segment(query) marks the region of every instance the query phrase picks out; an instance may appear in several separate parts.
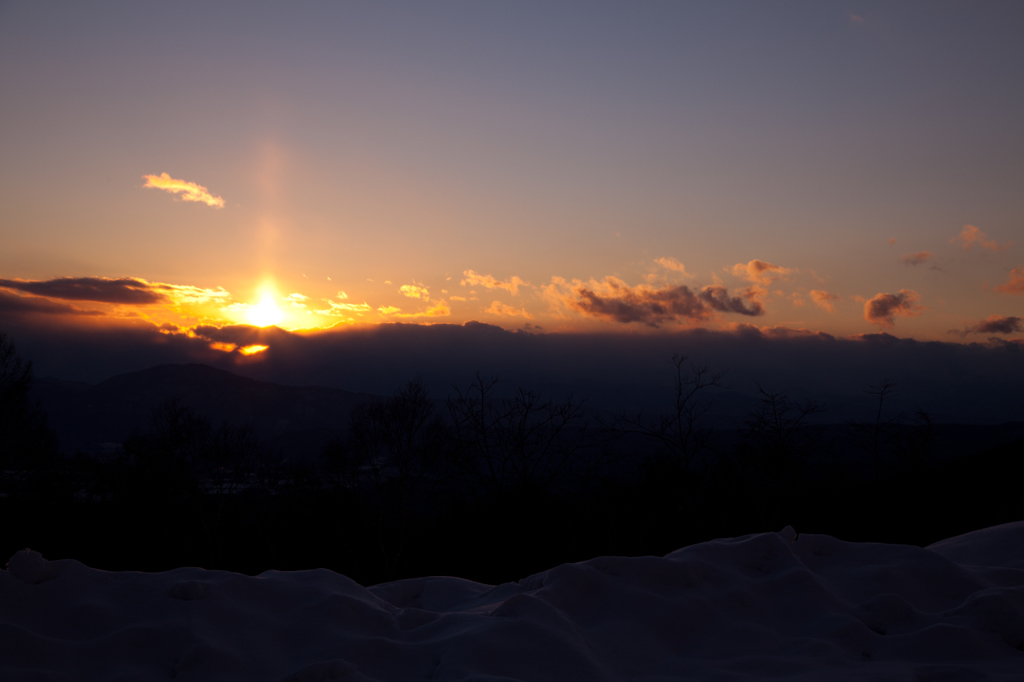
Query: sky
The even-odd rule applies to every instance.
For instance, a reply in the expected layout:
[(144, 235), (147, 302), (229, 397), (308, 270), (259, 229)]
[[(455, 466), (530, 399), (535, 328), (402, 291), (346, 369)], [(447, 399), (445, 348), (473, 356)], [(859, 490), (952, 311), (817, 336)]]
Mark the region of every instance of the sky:
[(883, 333), (905, 339), (955, 343), (1024, 342), (1024, 5), (1018, 2), (788, 2), (652, 3), (636, 2), (0, 3), (0, 319), (33, 328), (146, 330), (206, 342), (214, 352), (259, 355), (268, 345), (225, 341), (213, 330), (240, 325), (271, 326), (306, 335), (391, 323), (463, 325), (470, 320), (532, 333), (659, 334), (697, 329), (851, 337)]

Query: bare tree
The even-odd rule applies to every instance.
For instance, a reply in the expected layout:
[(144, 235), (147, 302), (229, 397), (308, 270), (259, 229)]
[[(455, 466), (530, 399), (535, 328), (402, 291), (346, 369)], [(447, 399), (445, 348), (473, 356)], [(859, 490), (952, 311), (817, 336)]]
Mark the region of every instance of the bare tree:
[(410, 528), (417, 514), (429, 506), (435, 493), (450, 480), (450, 437), (421, 381), (410, 382), (393, 397), (360, 406), (351, 413), (349, 435), (344, 441), (332, 441), (325, 450), (326, 468), (339, 485), (363, 496), (374, 516), (378, 542), (387, 576), (393, 577), (402, 562)]
[(545, 400), (540, 393), (518, 389), (511, 399), (501, 399), (493, 396), (497, 379), (484, 380), (479, 375), (465, 392), (456, 389), (447, 404), (460, 448), (463, 470), (492, 493), (502, 494), (515, 490), (542, 490), (557, 482), (575, 466), (591, 435), (584, 417), (583, 402), (574, 400), (571, 395), (562, 401)]
[(622, 416), (620, 429), (625, 433), (636, 434), (654, 440), (662, 454), (679, 463), (685, 476), (694, 473), (695, 461), (699, 454), (708, 447), (711, 435), (711, 430), (705, 419), (713, 404), (714, 397), (711, 390), (727, 388), (724, 382), (725, 372), (712, 372), (707, 365), (700, 365), (690, 362), (688, 356), (674, 352), (671, 361), (673, 368), (673, 401), (669, 413), (652, 417), (640, 413), (634, 416)]
[(849, 425), (855, 439), (871, 454), (876, 478), (880, 478), (883, 465), (883, 453), (893, 431), (901, 422), (903, 418), (902, 414), (887, 415), (884, 410), (886, 402), (898, 396), (896, 383), (888, 379), (884, 379), (876, 384), (869, 385), (866, 394), (875, 400), (877, 404), (874, 421), (870, 422), (851, 422)]
[(755, 475), (774, 485), (795, 480), (802, 474), (805, 466), (817, 453), (819, 446), (811, 431), (807, 429), (807, 422), (811, 416), (825, 411), (825, 407), (813, 399), (801, 402), (790, 399), (787, 392), (767, 390), (758, 384), (757, 388), (761, 397), (757, 408), (750, 412), (741, 435), (747, 446), (747, 453), (754, 455), (754, 460), (747, 463), (755, 468)]

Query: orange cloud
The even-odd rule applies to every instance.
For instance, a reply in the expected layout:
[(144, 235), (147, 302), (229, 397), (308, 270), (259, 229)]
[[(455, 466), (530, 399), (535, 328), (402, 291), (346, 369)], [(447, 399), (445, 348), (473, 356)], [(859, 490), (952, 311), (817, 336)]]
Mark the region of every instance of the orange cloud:
[(429, 290), (425, 287), (413, 284), (414, 285), (404, 285), (400, 286), (399, 291), (404, 295), (411, 298), (418, 298), (424, 300), (429, 300)]
[(1000, 245), (995, 242), (986, 239), (988, 235), (977, 227), (972, 225), (965, 225), (960, 234), (950, 240), (950, 243), (955, 243), (962, 240), (962, 249), (969, 250), (976, 244), (985, 249), (995, 251), (1004, 250), (1009, 247), (1010, 243)]
[(834, 302), (840, 300), (841, 296), (821, 290), (811, 290), (810, 295), (815, 304), (830, 312), (834, 312)]
[(401, 309), (393, 306), (382, 306), (377, 309), (382, 315), (400, 318), (431, 317), (451, 316), (451, 309), (447, 302), (443, 299), (436, 300), (433, 306), (422, 312), (406, 313), (401, 313)]
[(994, 288), (998, 291), (1010, 294), (1024, 294), (1024, 268), (1014, 268), (1011, 271), (1007, 282)]
[(933, 254), (927, 251), (923, 251), (913, 254), (905, 254), (902, 258), (902, 262), (907, 265), (917, 265), (928, 261)]
[(270, 347), (266, 345), (254, 344), (237, 349), (244, 355), (249, 356), (261, 353), (265, 351)]
[(684, 264), (673, 258), (667, 257), (663, 257), (654, 260), (654, 263), (665, 269), (677, 272), (686, 277), (691, 277), (693, 276), (686, 272)]
[(513, 295), (517, 295), (519, 286), (530, 286), (517, 276), (513, 276), (509, 280), (503, 281), (498, 280), (490, 275), (480, 275), (471, 270), (467, 270), (463, 272), (464, 278), (460, 283), (463, 286), (472, 286), (481, 285), (488, 289), (501, 289), (506, 290)]
[(321, 310), (314, 310), (318, 314), (327, 316), (344, 317), (348, 313), (361, 314), (372, 310), (371, 306), (364, 302), (360, 304), (342, 303), (336, 303), (329, 300), (324, 300), (328, 304), (329, 308)]
[(184, 201), (202, 203), (215, 208), (223, 208), (225, 204), (223, 198), (211, 194), (206, 187), (193, 182), (173, 178), (166, 172), (159, 175), (147, 175), (141, 176), (147, 181), (142, 187), (159, 189), (174, 194), (181, 194), (180, 199)]
[(732, 273), (735, 276), (740, 277), (758, 285), (765, 286), (777, 279), (784, 279), (794, 271), (790, 269), (755, 259), (745, 264), (740, 263), (733, 266)]
[(451, 309), (447, 302), (442, 299), (436, 302), (433, 306), (421, 315), (434, 317), (445, 316), (451, 316)]
[(883, 328), (891, 328), (895, 326), (894, 316), (914, 317), (922, 313), (928, 308), (918, 305), (920, 297), (918, 293), (912, 290), (902, 289), (897, 294), (885, 293), (880, 293), (865, 302), (864, 311), (864, 317), (868, 322), (878, 325)]
[(527, 312), (525, 308), (519, 309), (513, 307), (502, 303), (498, 301), (493, 301), (491, 305), (487, 308), (485, 312), (494, 315), (508, 317), (522, 317), (528, 319), (533, 319), (533, 315)]

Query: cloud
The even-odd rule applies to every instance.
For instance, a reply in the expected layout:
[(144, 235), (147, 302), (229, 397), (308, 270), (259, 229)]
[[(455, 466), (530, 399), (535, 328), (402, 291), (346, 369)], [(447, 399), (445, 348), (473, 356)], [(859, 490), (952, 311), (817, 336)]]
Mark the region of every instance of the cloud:
[(834, 303), (842, 298), (841, 296), (821, 290), (811, 290), (810, 295), (815, 304), (829, 312), (835, 312)]
[(961, 336), (965, 336), (970, 333), (991, 333), (1008, 334), (1016, 332), (1024, 331), (1024, 325), (1021, 317), (1013, 316), (1006, 316), (992, 315), (986, 319), (973, 324), (965, 325), (965, 330), (961, 332)]
[(33, 314), (56, 315), (101, 316), (106, 314), (100, 311), (88, 310), (82, 310), (68, 304), (54, 302), (47, 299), (30, 296), (21, 296), (0, 292), (0, 313), (7, 314)]
[(506, 317), (522, 317), (528, 319), (533, 319), (533, 316), (524, 309), (526, 308), (518, 309), (502, 303), (498, 301), (493, 301), (491, 305), (487, 308), (485, 312), (494, 315)]
[(762, 306), (749, 295), (729, 297), (725, 287), (714, 285), (706, 287), (698, 293), (683, 285), (657, 288), (646, 284), (631, 287), (619, 278), (608, 276), (601, 281), (591, 280), (585, 283), (579, 280), (568, 281), (554, 276), (551, 284), (542, 288), (542, 295), (556, 309), (562, 309), (594, 317), (608, 318), (626, 324), (636, 322), (653, 327), (666, 323), (688, 321), (693, 322), (706, 320), (713, 317), (715, 311), (737, 313), (745, 315), (761, 315), (764, 311)]
[(995, 290), (1005, 293), (1012, 294), (1024, 294), (1024, 268), (1013, 268), (1006, 283), (995, 287)]
[(988, 235), (977, 227), (972, 225), (965, 225), (960, 234), (949, 240), (951, 243), (962, 242), (962, 248), (969, 251), (976, 244), (985, 249), (995, 251), (1005, 250), (1010, 246), (1009, 242), (1003, 245), (999, 245), (994, 241), (987, 240)]
[(891, 328), (895, 326), (894, 316), (914, 317), (921, 314), (926, 308), (917, 304), (920, 298), (918, 293), (912, 290), (902, 289), (897, 294), (885, 293), (879, 293), (865, 302), (864, 311), (864, 317), (868, 322), (878, 325), (882, 328)]
[(433, 305), (425, 311), (409, 313), (402, 313), (400, 308), (392, 306), (382, 306), (377, 309), (382, 315), (398, 318), (437, 317), (451, 316), (451, 308), (443, 298), (433, 302)]
[(361, 314), (372, 310), (371, 306), (365, 302), (360, 304), (346, 303), (338, 303), (325, 299), (329, 307), (326, 309), (313, 311), (318, 314), (327, 316), (344, 317), (349, 313)]
[(765, 286), (777, 279), (785, 279), (793, 270), (759, 260), (755, 259), (745, 264), (740, 263), (733, 266), (732, 271), (733, 275), (747, 280), (753, 283)]
[(433, 317), (450, 316), (451, 314), (451, 309), (447, 302), (442, 299), (436, 302), (432, 307), (420, 315)]
[(33, 281), (0, 279), (0, 287), (19, 290), (35, 295), (68, 300), (83, 300), (119, 304), (144, 305), (169, 302), (169, 296), (144, 280), (132, 278), (111, 279), (94, 277), (74, 278), (66, 277), (42, 281)]
[(138, 278), (125, 278), (113, 279), (98, 277), (88, 277), (76, 278), (66, 277), (47, 280), (37, 281), (0, 279), (0, 287), (55, 299), (91, 301), (121, 305), (147, 305), (173, 303), (178, 304), (186, 303), (195, 304), (213, 301), (227, 301), (231, 294), (221, 288), (207, 289), (192, 286), (148, 282)]
[(663, 257), (654, 260), (654, 263), (668, 270), (677, 272), (684, 276), (689, 277), (693, 276), (686, 272), (684, 264), (673, 258), (667, 257)]
[(722, 312), (729, 312), (751, 316), (764, 315), (764, 309), (762, 305), (756, 298), (761, 292), (753, 287), (744, 290), (740, 296), (729, 297), (726, 287), (715, 285), (704, 287), (700, 294), (700, 299), (713, 309)]
[(416, 298), (424, 300), (429, 300), (429, 290), (425, 287), (413, 284), (414, 285), (404, 285), (400, 286), (399, 291), (404, 295), (411, 298)]
[[(291, 332), (275, 328), (240, 327), (209, 334), (217, 339), (163, 333), (150, 323), (80, 324), (89, 318), (56, 316), (0, 316), (23, 356), (32, 359), (37, 375), (98, 382), (117, 374), (167, 363), (205, 363), (259, 380), (296, 385), (328, 386), (386, 396), (419, 375), (436, 397), (443, 397), (452, 385), (466, 387), (479, 374), (505, 378), (497, 387), (511, 396), (518, 386), (557, 396), (577, 388), (592, 408), (657, 413), (664, 408), (667, 359), (681, 347), (698, 362), (728, 372), (737, 391), (755, 392), (754, 380), (765, 386), (783, 386), (800, 395), (818, 396), (831, 407), (826, 417), (835, 423), (865, 419), (870, 406), (859, 400), (847, 412), (839, 395), (858, 396), (870, 377), (899, 376), (904, 399), (950, 422), (999, 423), (1019, 418), (1020, 387), (1024, 381), (1024, 346), (1006, 341), (970, 343), (923, 342), (874, 333), (851, 339), (778, 328), (715, 330), (698, 327), (668, 329), (656, 334), (622, 334), (620, 328), (588, 333), (518, 333), (483, 324), (443, 324), (447, 318), (428, 318), (433, 324), (385, 324)], [(209, 349), (210, 340), (240, 346), (270, 345), (258, 364), (236, 352), (226, 353)], [(745, 404), (736, 402), (735, 419), (742, 423)], [(718, 402), (723, 410), (730, 410), (729, 401)], [(732, 318), (737, 321), (756, 322), (751, 318)]]
[(166, 172), (159, 175), (142, 175), (146, 182), (143, 187), (163, 190), (173, 194), (181, 194), (180, 199), (184, 201), (202, 203), (215, 208), (223, 208), (225, 204), (223, 198), (211, 194), (207, 188), (196, 183), (173, 178)]
[(460, 283), (463, 286), (474, 286), (481, 285), (488, 289), (502, 289), (507, 291), (513, 295), (517, 295), (519, 286), (530, 286), (516, 275), (505, 281), (500, 281), (489, 275), (480, 275), (471, 270), (467, 270), (463, 272), (464, 278)]
[(934, 253), (931, 252), (923, 251), (913, 254), (905, 254), (902, 258), (902, 262), (906, 265), (914, 266), (928, 261)]

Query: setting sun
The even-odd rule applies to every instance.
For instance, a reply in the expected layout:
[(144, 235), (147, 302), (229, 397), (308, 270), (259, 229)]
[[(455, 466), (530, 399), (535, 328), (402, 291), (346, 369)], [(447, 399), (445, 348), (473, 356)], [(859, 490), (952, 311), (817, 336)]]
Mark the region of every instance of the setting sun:
[(249, 321), (254, 325), (260, 327), (272, 326), (280, 323), (284, 316), (282, 312), (276, 305), (272, 294), (266, 293), (258, 304), (252, 307), (248, 313)]

